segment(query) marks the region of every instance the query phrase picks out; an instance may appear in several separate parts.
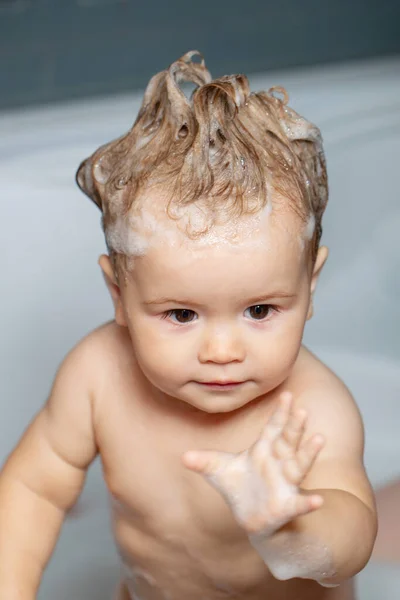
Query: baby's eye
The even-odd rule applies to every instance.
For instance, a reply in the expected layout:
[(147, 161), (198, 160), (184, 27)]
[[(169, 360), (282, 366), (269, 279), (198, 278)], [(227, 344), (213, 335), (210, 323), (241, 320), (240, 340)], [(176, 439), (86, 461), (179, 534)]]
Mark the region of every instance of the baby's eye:
[(183, 323), (181, 324), (189, 323), (195, 320), (196, 314), (194, 311), (187, 309), (174, 309), (165, 313), (165, 318), (171, 318), (173, 322)]
[(248, 311), (251, 318), (255, 320), (262, 320), (266, 318), (274, 310), (273, 306), (265, 304), (260, 304), (262, 305), (255, 305), (248, 308), (245, 312)]

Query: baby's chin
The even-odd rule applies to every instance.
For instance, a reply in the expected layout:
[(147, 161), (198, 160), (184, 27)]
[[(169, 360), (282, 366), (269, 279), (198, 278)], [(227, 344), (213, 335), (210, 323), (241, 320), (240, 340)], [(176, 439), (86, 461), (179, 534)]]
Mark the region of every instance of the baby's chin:
[(212, 415), (213, 414), (233, 413), (251, 404), (256, 400), (266, 394), (255, 393), (253, 389), (252, 392), (224, 391), (215, 391), (207, 390), (202, 394), (183, 394), (179, 399), (188, 411), (193, 412), (199, 412)]
[(154, 396), (166, 407), (191, 414), (200, 413), (212, 415), (220, 414), (233, 413), (242, 409), (249, 405), (253, 405), (267, 396), (276, 386), (260, 386), (254, 381), (246, 381), (236, 389), (226, 390), (215, 390), (208, 388), (204, 388), (199, 384), (193, 381), (187, 382), (176, 387), (170, 384), (173, 383), (147, 378), (153, 389)]
[(223, 414), (232, 413), (236, 411), (241, 409), (251, 401), (244, 401), (239, 402), (232, 399), (225, 399), (223, 402), (219, 399), (214, 399), (216, 400), (205, 403), (184, 402), (191, 411), (199, 412), (212, 415), (215, 414)]

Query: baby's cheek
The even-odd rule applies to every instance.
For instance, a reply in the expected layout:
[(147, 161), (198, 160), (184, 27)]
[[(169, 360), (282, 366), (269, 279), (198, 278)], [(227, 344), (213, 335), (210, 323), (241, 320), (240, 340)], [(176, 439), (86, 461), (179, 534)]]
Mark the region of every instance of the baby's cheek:
[(299, 351), (299, 347), (287, 343), (287, 339), (282, 341), (268, 340), (268, 345), (266, 342), (266, 347), (260, 349), (259, 355), (257, 360), (258, 366), (256, 375), (258, 380), (262, 385), (263, 393), (268, 392), (274, 389), (287, 379), (291, 372)]
[(146, 339), (138, 340), (136, 344), (136, 356), (143, 372), (152, 383), (167, 393), (175, 393), (175, 388), (183, 384), (190, 378), (188, 373), (190, 360), (187, 354), (181, 352), (181, 348), (174, 345), (169, 339), (168, 341), (155, 337), (150, 336)]
[(158, 323), (154, 322), (154, 323), (149, 319), (140, 319), (134, 323), (131, 332), (132, 341), (136, 355), (141, 357), (143, 361), (150, 363), (158, 361), (161, 369), (165, 359), (171, 354), (171, 342), (159, 333)]
[(276, 337), (270, 350), (271, 358), (270, 364), (275, 375), (283, 380), (289, 376), (293, 368), (299, 353), (301, 346), (303, 329), (299, 330), (291, 328), (285, 328), (280, 335)]

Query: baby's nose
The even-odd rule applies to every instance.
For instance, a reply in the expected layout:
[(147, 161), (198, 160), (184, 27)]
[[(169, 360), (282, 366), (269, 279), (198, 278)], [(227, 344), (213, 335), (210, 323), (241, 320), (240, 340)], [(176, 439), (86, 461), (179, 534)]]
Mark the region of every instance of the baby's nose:
[(201, 363), (213, 362), (219, 364), (226, 364), (232, 362), (242, 362), (245, 357), (245, 350), (243, 342), (237, 332), (231, 329), (217, 330), (208, 331), (204, 338), (200, 347), (198, 358)]

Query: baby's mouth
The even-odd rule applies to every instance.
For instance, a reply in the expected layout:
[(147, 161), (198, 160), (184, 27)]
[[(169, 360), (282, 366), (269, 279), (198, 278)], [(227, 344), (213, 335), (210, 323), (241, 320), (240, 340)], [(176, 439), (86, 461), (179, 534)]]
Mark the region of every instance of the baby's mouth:
[(216, 380), (218, 381), (200, 382), (195, 382), (203, 386), (210, 387), (208, 388), (225, 389), (232, 389), (241, 385), (246, 382), (242, 381), (220, 381)]

